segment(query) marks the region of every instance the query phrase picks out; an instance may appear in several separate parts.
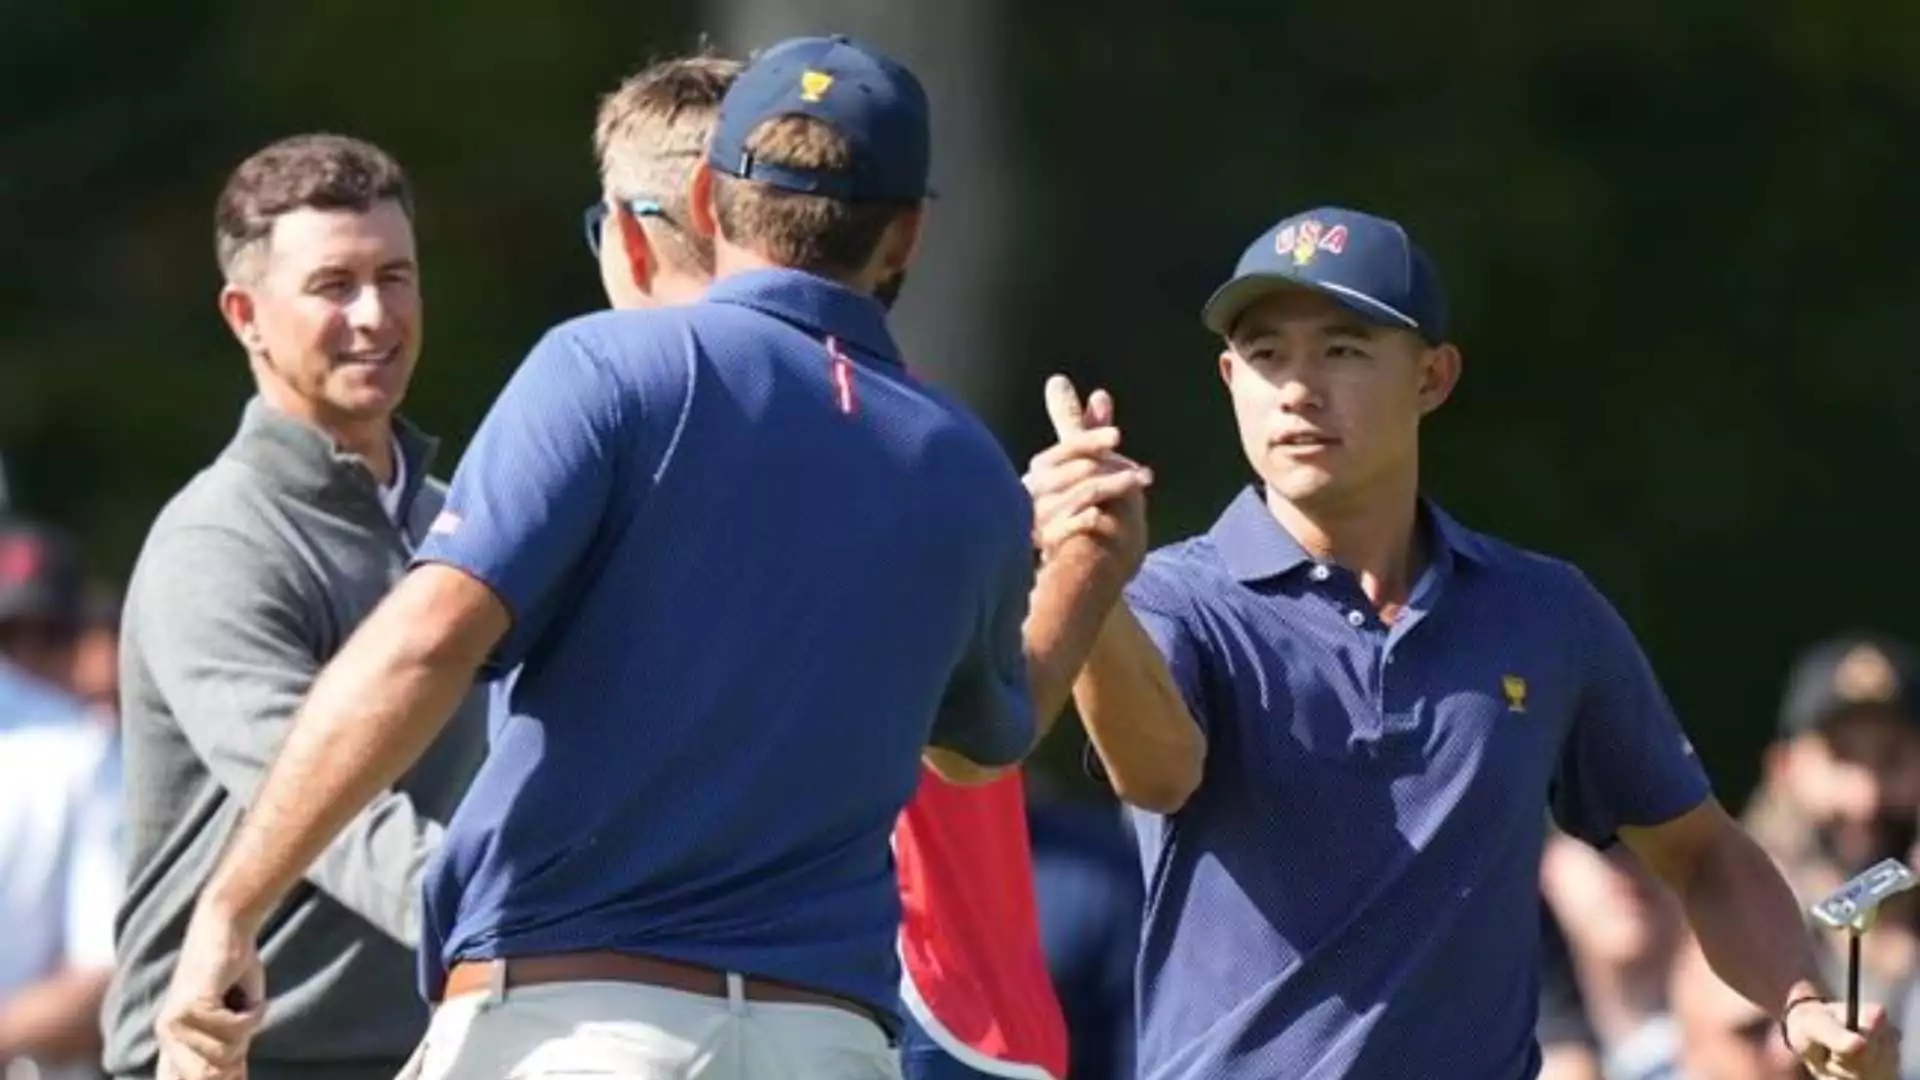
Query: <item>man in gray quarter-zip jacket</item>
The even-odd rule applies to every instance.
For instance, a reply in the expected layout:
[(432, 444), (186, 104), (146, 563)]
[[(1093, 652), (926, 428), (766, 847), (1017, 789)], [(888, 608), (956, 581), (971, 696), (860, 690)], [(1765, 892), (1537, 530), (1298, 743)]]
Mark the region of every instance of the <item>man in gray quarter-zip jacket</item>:
[[(116, 923), (117, 968), (104, 1010), (105, 1068), (116, 1077), (171, 1076), (156, 1047), (154, 1024), (195, 900), (262, 778), (314, 676), (395, 581), (441, 507), (445, 487), (428, 477), (436, 443), (396, 416), (420, 350), (420, 306), (408, 184), (398, 164), (373, 145), (335, 136), (300, 136), (263, 149), (236, 169), (216, 205), (216, 245), (224, 275), (220, 311), (247, 353), (258, 390), (226, 449), (165, 506), (149, 532), (130, 581), (123, 623), (122, 688), (129, 867), (126, 892)], [(274, 1005), (249, 1054), (251, 1080), (387, 1080), (403, 1066), (424, 1032), (428, 1012), (416, 988), (415, 952), (421, 924), (419, 874), (485, 751), (485, 693), (477, 688), (422, 762), (351, 824), (267, 925), (259, 939)]]

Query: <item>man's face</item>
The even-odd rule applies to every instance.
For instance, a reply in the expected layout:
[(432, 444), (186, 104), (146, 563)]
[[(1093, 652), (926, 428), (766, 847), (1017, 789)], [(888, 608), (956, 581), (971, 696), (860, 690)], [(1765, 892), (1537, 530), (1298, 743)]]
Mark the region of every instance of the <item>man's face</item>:
[(1386, 478), (1410, 474), (1416, 466), (1419, 420), (1450, 392), (1456, 367), (1449, 349), (1430, 349), (1412, 333), (1371, 325), (1318, 292), (1291, 288), (1263, 299), (1243, 312), (1220, 359), (1220, 372), (1231, 396), (1244, 454), (1272, 491), (1302, 508), (1335, 507)]
[(1797, 737), (1788, 749), (1787, 781), (1792, 799), (1807, 818), (1824, 853), (1848, 876), (1884, 858), (1909, 858), (1920, 830), (1920, 728), (1896, 713), (1879, 709), (1861, 709), (1832, 719), (1818, 731)]
[(356, 422), (389, 417), (402, 403), (421, 350), (421, 302), (413, 226), (399, 202), (387, 199), (364, 211), (300, 208), (276, 218), (253, 280), (229, 286), (228, 314), (244, 342), (276, 381), (319, 423)]

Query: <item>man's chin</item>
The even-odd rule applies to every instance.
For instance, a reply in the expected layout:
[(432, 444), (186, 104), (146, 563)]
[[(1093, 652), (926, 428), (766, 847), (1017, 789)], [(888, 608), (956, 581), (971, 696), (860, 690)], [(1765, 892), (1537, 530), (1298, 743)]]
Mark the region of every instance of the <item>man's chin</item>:
[(1283, 467), (1269, 470), (1266, 480), (1270, 490), (1288, 502), (1304, 509), (1310, 509), (1330, 502), (1337, 494), (1337, 478), (1328, 470), (1318, 466), (1287, 461)]
[(328, 393), (329, 403), (337, 414), (356, 420), (370, 420), (389, 415), (399, 408), (405, 397), (410, 380), (406, 373), (377, 371), (368, 375), (342, 373)]

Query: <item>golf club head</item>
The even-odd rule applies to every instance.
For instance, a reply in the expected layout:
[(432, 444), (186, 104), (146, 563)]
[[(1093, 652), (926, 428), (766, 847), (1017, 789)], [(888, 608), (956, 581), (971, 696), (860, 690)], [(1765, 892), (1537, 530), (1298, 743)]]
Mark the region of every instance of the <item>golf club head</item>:
[(1864, 930), (1881, 904), (1890, 897), (1920, 884), (1920, 878), (1900, 859), (1888, 858), (1848, 881), (1837, 891), (1813, 906), (1810, 911), (1820, 922), (1834, 929)]

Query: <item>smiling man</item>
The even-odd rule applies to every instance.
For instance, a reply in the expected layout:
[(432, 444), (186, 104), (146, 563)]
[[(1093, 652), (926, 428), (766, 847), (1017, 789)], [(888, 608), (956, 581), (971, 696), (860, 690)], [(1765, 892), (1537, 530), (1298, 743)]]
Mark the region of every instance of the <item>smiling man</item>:
[[(338, 135), (304, 135), (265, 148), (235, 169), (216, 205), (216, 250), (224, 280), (218, 308), (247, 355), (257, 389), (229, 446), (170, 501), (152, 527), (132, 577), (123, 621), (123, 717), (131, 879), (119, 917), (118, 966), (105, 1011), (106, 1066), (115, 1076), (146, 1077), (159, 1071), (154, 1012), (178, 958), (187, 918), (315, 675), (397, 578), (443, 505), (444, 487), (428, 477), (435, 441), (396, 417), (421, 351), (421, 307), (409, 185), (398, 163), (375, 146)], [(426, 757), (355, 819), (275, 913), (260, 942), (277, 1005), (254, 1044), (252, 1080), (387, 1078), (399, 1071), (425, 1029), (427, 1014), (412, 981), (420, 923), (420, 870), (485, 750), (483, 699), (471, 693)]]

